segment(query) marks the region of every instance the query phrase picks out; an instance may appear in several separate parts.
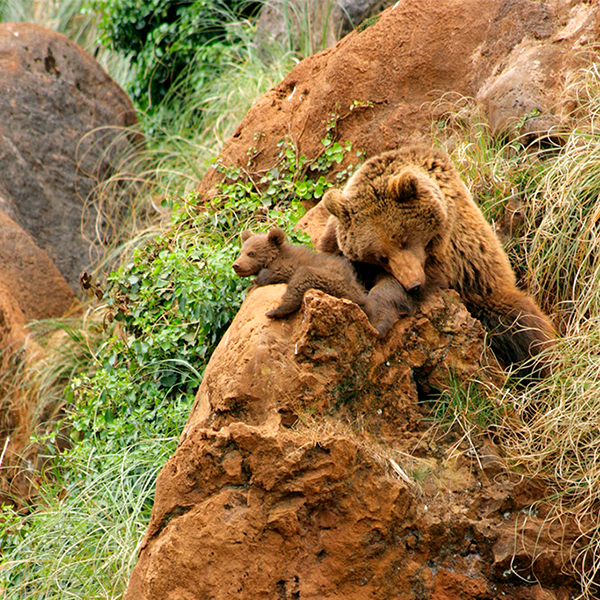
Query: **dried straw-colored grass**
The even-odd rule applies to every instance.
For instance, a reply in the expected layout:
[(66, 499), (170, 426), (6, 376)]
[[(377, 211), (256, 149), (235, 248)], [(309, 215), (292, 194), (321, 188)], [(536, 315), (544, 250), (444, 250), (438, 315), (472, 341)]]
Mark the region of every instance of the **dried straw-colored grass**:
[[(489, 391), (490, 405), (502, 404), (509, 408), (495, 425), (495, 433), (500, 435), (506, 459), (525, 476), (541, 478), (547, 484), (548, 496), (543, 500), (548, 516), (548, 526), (557, 520), (578, 527), (579, 539), (573, 547), (564, 549), (581, 578), (582, 589), (581, 598), (597, 598), (600, 589), (600, 74), (595, 65), (579, 73), (566, 90), (563, 101), (576, 109), (557, 131), (543, 133), (534, 143), (519, 136), (516, 129), (505, 136), (493, 136), (485, 122), (466, 99), (459, 99), (458, 108), (446, 122), (450, 152), (486, 215), (505, 237), (505, 245), (522, 284), (553, 317), (560, 333), (552, 353), (553, 373), (547, 380), (525, 387), (504, 387)], [(516, 216), (507, 236), (505, 216), (511, 212)], [(477, 435), (483, 429), (474, 427), (468, 435)]]

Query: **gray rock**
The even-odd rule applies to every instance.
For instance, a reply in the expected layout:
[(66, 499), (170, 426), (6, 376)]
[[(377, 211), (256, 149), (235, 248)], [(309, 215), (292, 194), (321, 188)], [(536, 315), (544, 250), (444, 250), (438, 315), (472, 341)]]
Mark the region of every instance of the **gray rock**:
[(124, 152), (131, 152), (137, 140), (124, 134), (123, 129), (137, 122), (131, 101), (93, 58), (63, 35), (32, 24), (20, 23), (0, 23), (0, 180), (0, 208), (33, 237), (38, 246), (48, 254), (73, 290), (79, 290), (79, 273), (93, 262), (99, 236), (106, 235), (105, 222), (97, 210), (92, 194), (97, 184), (113, 172), (117, 161)]

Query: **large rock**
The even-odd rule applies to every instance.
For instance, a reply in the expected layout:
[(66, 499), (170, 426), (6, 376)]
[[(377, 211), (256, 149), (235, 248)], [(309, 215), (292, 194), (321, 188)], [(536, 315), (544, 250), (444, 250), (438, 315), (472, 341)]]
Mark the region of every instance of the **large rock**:
[(0, 88), (5, 91), (0, 96), (0, 208), (32, 236), (39, 247), (46, 251), (73, 289), (78, 290), (79, 273), (95, 259), (93, 248), (97, 233), (104, 234), (105, 224), (97, 212), (97, 200), (91, 195), (96, 185), (112, 173), (122, 153), (131, 151), (132, 142), (122, 130), (136, 123), (133, 107), (127, 96), (94, 59), (63, 35), (32, 24), (20, 23), (0, 23)]
[[(598, 25), (600, 10), (598, 3), (572, 0), (485, 0), (401, 0), (386, 10), (370, 27), (356, 29), (335, 46), (308, 58), (295, 67), (282, 82), (256, 101), (222, 151), (221, 160), (224, 165), (240, 165), (251, 172), (266, 170), (276, 165), (279, 140), (291, 138), (301, 154), (313, 159), (322, 152), (321, 140), (332, 115), (338, 115), (337, 134), (370, 156), (409, 142), (430, 141), (431, 116), (450, 106), (447, 101), (465, 96), (475, 98), (496, 129), (500, 130), (513, 123), (520, 123), (525, 131), (552, 128), (574, 106), (560, 103), (567, 79), (593, 56), (591, 48), (600, 36)], [(209, 193), (221, 174), (210, 169), (199, 188)], [(348, 158), (341, 168), (355, 158)]]
[[(559, 547), (541, 527), (542, 519), (520, 511), (541, 492), (527, 482), (517, 483), (504, 473), (494, 447), (479, 448), (482, 471), (459, 452), (456, 437), (439, 446), (423, 422), (424, 403), (434, 388), (445, 388), (451, 372), (458, 382), (473, 378), (484, 348), (482, 326), (472, 319), (454, 292), (447, 291), (423, 305), (418, 315), (400, 320), (386, 340), (379, 340), (362, 311), (352, 303), (309, 290), (302, 310), (291, 318), (274, 323), (263, 315), (280, 301), (284, 285), (259, 288), (251, 292), (210, 361), (177, 451), (159, 474), (154, 510), (126, 593), (126, 600), (280, 599), (331, 600), (336, 599), (481, 600), (488, 598), (566, 598), (573, 589), (567, 577), (559, 575), (564, 562)], [(539, 579), (534, 589), (522, 583)]]
[(62, 316), (73, 306), (75, 299), (74, 294), (54, 264), (43, 250), (38, 247), (30, 235), (4, 213), (0, 212), (0, 349), (13, 345), (19, 346), (24, 340), (24, 326), (28, 321)]
[[(18, 497), (26, 497), (30, 491), (25, 472), (12, 466), (18, 465), (23, 468), (23, 451), (30, 442), (31, 431), (43, 416), (39, 407), (33, 405), (29, 386), (21, 378), (15, 386), (14, 375), (28, 369), (34, 369), (43, 356), (41, 349), (29, 338), (26, 324), (33, 320), (61, 317), (77, 309), (77, 303), (74, 293), (47, 254), (37, 246), (31, 236), (0, 210), (0, 398), (0, 439), (4, 453), (0, 483), (0, 501), (15, 502)], [(4, 492), (9, 492), (8, 497), (4, 497)], [(3, 446), (8, 438), (10, 443)]]

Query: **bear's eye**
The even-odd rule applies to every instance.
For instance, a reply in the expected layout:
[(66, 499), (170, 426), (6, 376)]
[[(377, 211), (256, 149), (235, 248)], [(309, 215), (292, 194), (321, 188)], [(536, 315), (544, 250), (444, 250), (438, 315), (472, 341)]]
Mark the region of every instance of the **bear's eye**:
[(252, 258), (255, 256), (255, 252), (251, 251), (249, 253), (248, 251), (248, 256)]

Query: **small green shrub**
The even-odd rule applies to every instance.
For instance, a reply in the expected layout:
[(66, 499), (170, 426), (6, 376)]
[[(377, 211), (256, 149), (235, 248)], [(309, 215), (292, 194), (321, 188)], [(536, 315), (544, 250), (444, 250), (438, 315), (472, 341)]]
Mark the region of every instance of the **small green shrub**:
[(181, 78), (190, 75), (188, 83), (192, 88), (199, 89), (212, 79), (220, 75), (231, 49), (239, 42), (237, 28), (250, 26), (242, 20), (256, 11), (258, 4), (244, 0), (152, 0), (142, 3), (135, 0), (93, 0), (92, 7), (103, 15), (100, 24), (100, 39), (103, 45), (123, 54), (129, 59), (135, 74), (128, 86), (128, 90), (137, 106), (150, 114), (167, 98), (172, 87)]

